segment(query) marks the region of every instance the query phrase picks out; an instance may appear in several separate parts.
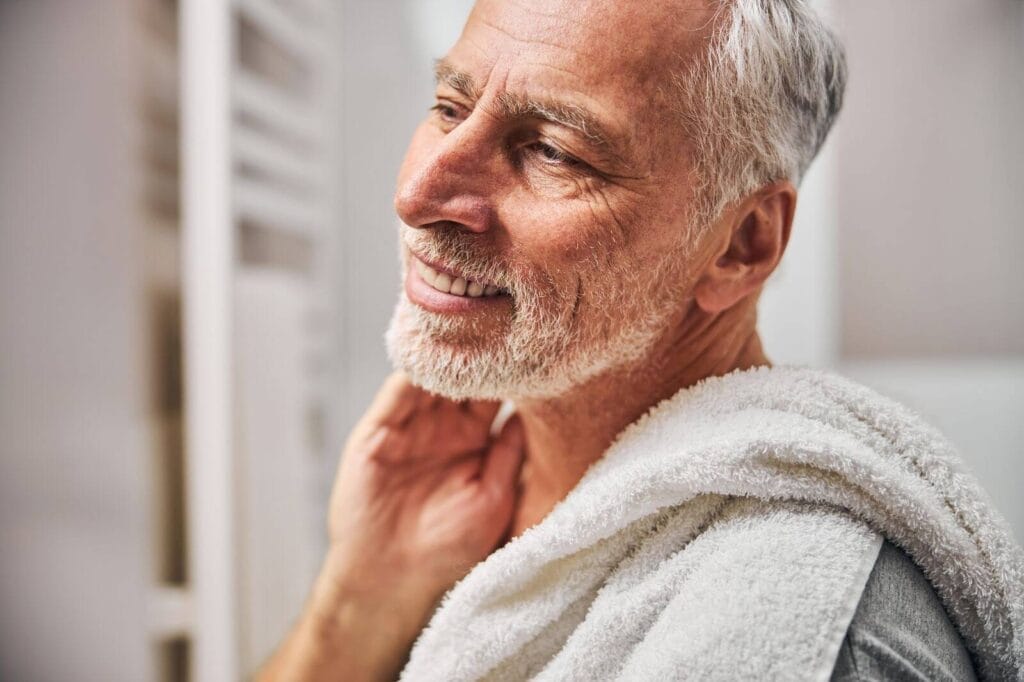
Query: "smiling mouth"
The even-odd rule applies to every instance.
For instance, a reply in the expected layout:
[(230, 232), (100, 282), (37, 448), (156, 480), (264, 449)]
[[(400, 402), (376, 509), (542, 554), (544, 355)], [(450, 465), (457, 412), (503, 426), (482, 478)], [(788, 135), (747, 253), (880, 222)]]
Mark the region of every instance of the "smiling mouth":
[(413, 254), (413, 263), (422, 279), (431, 287), (440, 292), (456, 296), (462, 296), (474, 298), (487, 297), (496, 297), (508, 293), (493, 285), (478, 282), (446, 272), (440, 271), (429, 265)]

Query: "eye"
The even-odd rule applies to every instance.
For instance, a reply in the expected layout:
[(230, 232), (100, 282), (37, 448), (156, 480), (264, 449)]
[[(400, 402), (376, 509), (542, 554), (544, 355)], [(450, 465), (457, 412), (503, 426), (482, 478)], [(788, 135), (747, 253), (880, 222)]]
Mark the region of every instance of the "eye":
[(583, 166), (582, 162), (559, 149), (549, 144), (537, 141), (527, 147), (532, 151), (545, 163), (552, 165), (560, 165), (572, 167)]
[(461, 121), (461, 113), (455, 105), (445, 101), (439, 101), (429, 109), (444, 123), (453, 126), (457, 124)]

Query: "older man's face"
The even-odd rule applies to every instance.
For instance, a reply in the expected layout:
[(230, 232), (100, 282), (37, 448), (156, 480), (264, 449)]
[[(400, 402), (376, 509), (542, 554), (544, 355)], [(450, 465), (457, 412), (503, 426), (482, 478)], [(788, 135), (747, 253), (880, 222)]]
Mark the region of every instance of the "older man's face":
[(395, 204), (404, 225), (400, 234), (406, 283), (387, 336), (392, 360), (428, 389), (457, 398), (547, 397), (558, 394), (606, 370), (642, 358), (686, 313), (695, 270), (687, 243), (690, 190), (688, 151), (671, 105), (669, 72), (699, 49), (708, 15), (678, 2), (629, 3), (593, 0), (480, 0), (459, 41), (439, 64), (435, 107), (416, 131), (400, 172)]

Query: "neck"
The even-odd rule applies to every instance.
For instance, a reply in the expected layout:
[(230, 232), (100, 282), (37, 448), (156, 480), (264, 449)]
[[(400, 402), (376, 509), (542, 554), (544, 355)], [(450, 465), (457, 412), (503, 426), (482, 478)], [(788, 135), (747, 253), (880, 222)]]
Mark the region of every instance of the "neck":
[(601, 457), (622, 430), (659, 402), (707, 377), (724, 375), (734, 370), (770, 364), (763, 352), (756, 330), (756, 299), (714, 315), (705, 313), (694, 305), (684, 312), (681, 319), (640, 362), (603, 374), (554, 399), (518, 401), (517, 408), (525, 429), (527, 449), (521, 480), (521, 494), (511, 533), (513, 537), (541, 520), (578, 482), (591, 464)]

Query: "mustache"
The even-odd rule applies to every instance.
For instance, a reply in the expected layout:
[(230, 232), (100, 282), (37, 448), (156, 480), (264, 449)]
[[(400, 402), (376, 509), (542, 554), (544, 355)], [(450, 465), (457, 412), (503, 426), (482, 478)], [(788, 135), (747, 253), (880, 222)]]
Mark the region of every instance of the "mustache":
[(409, 228), (403, 224), (401, 236), (402, 242), (412, 253), (425, 259), (441, 263), (471, 280), (490, 283), (502, 289), (514, 293), (521, 278), (514, 276), (515, 266), (506, 255), (496, 253), (493, 247), (482, 240), (478, 235), (468, 234), (458, 227), (439, 224), (426, 229)]

